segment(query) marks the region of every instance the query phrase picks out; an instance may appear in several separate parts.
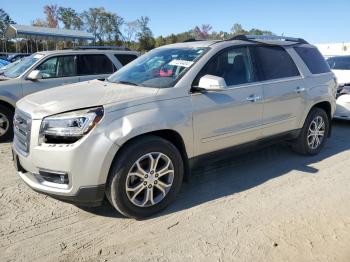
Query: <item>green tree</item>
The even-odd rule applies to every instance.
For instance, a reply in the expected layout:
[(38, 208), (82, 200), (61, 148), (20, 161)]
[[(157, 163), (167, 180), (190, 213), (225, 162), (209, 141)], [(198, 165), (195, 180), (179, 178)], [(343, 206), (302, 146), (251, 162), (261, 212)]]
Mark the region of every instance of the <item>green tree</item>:
[(116, 42), (118, 42), (122, 37), (121, 28), (124, 23), (124, 19), (118, 16), (117, 14), (108, 12), (105, 12), (100, 15), (102, 15), (100, 21), (102, 22), (100, 26), (100, 31), (103, 32), (102, 39), (110, 42), (114, 40)]
[(272, 35), (274, 34), (270, 31), (263, 30), (252, 28), (254, 29), (249, 30), (249, 32), (248, 33), (252, 35)]
[(9, 14), (2, 9), (0, 7), (0, 37), (3, 37), (6, 29), (10, 24), (14, 24), (15, 22), (10, 18)]
[(238, 23), (235, 23), (231, 29), (231, 33), (234, 35), (240, 35), (249, 33), (247, 31), (243, 29), (242, 25)]
[(130, 21), (125, 23), (124, 32), (125, 41), (129, 42), (133, 41), (135, 37), (138, 30), (138, 21), (136, 20), (132, 21)]
[(82, 16), (84, 20), (85, 24), (87, 28), (87, 31), (92, 33), (93, 34), (95, 39), (94, 42), (96, 42), (98, 35), (99, 20), (100, 14), (104, 8), (89, 8), (89, 10), (82, 13)]
[(155, 45), (155, 41), (153, 37), (153, 34), (149, 26), (150, 19), (146, 16), (143, 16), (136, 21), (138, 21), (139, 31), (137, 34), (137, 35), (139, 42), (140, 48), (141, 50), (145, 50), (147, 51), (153, 49)]
[(105, 41), (111, 41), (113, 40), (118, 41), (122, 37), (121, 28), (124, 22), (124, 20), (116, 14), (107, 11), (102, 7), (98, 8), (90, 8), (88, 11), (84, 11), (82, 15), (83, 18), (88, 31), (94, 34), (95, 39), (95, 43), (97, 39), (101, 45)]
[(58, 10), (58, 20), (63, 23), (65, 29), (76, 29), (80, 30), (83, 26), (83, 22), (80, 16), (75, 10), (71, 8), (59, 7)]

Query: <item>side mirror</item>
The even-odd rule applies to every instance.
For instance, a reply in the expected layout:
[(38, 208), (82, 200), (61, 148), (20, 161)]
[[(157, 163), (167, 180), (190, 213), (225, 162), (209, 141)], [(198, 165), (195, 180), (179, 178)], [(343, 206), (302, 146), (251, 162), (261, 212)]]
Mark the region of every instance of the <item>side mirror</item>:
[(202, 77), (201, 77), (199, 81), (198, 89), (205, 91), (225, 91), (227, 86), (225, 81), (224, 78), (216, 76), (210, 75), (206, 75)]
[(36, 81), (40, 79), (42, 79), (42, 75), (40, 71), (38, 70), (33, 70), (32, 73), (31, 71), (27, 77), (27, 79), (32, 81)]

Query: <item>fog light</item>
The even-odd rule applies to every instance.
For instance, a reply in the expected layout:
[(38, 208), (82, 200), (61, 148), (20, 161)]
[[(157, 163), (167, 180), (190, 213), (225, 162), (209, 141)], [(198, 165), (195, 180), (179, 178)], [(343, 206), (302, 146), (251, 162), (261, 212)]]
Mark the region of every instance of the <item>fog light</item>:
[(42, 178), (43, 179), (48, 182), (60, 184), (69, 184), (69, 181), (68, 174), (63, 172), (50, 171), (46, 170), (40, 170), (39, 173)]

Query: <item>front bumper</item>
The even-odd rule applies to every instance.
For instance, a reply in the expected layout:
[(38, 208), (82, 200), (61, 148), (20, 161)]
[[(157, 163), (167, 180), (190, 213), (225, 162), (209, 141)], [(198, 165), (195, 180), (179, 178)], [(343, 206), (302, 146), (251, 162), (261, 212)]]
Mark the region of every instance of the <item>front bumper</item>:
[[(99, 132), (103, 127), (92, 130), (90, 134), (73, 144), (67, 145), (38, 145), (38, 132), (34, 132), (39, 129), (41, 121), (33, 120), (32, 125), (31, 140), (29, 153), (23, 153), (16, 143), (13, 144), (13, 155), (15, 165), (19, 175), (26, 184), (34, 190), (67, 202), (72, 202), (81, 205), (95, 206), (102, 202), (104, 197), (105, 185), (110, 167), (118, 148), (103, 132)], [(48, 181), (42, 172), (56, 174), (65, 174), (68, 179), (63, 183)]]

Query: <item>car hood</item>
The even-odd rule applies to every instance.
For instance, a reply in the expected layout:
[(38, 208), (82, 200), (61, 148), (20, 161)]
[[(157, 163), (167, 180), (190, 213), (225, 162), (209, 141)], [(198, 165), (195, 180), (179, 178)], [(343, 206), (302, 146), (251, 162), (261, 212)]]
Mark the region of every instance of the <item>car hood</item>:
[(140, 87), (121, 84), (112, 83), (105, 81), (93, 80), (54, 88), (29, 95), (17, 102), (17, 108), (31, 115), (33, 119), (40, 119), (46, 116), (78, 109), (104, 105), (114, 104), (121, 109), (129, 106), (147, 102), (148, 101), (153, 100), (159, 89), (157, 88)]

